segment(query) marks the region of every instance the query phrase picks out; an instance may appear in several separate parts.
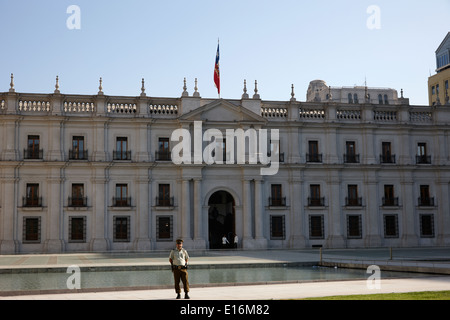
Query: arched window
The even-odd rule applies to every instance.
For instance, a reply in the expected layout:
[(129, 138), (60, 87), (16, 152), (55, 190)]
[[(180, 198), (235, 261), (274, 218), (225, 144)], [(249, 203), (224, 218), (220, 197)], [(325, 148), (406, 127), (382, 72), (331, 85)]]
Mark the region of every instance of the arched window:
[(358, 98), (358, 96), (355, 92), (354, 97), (354, 103), (359, 103)]
[(388, 97), (386, 93), (384, 96), (384, 102), (386, 105), (389, 104), (388, 99)]
[(378, 95), (379, 104), (383, 104), (383, 98), (381, 94)]
[(352, 94), (350, 92), (348, 95), (348, 103), (350, 104), (354, 103), (353, 102)]

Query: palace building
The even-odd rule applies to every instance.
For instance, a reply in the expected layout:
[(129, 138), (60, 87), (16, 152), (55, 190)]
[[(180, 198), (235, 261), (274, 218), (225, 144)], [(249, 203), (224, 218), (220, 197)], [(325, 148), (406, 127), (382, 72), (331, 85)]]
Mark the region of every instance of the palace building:
[[(266, 101), (261, 99), (255, 83), (255, 94), (250, 96), (244, 83), (244, 92), (239, 99), (209, 99), (200, 97), (196, 82), (194, 92), (190, 95), (185, 84), (180, 97), (168, 98), (147, 96), (143, 81), (139, 96), (112, 96), (104, 94), (101, 82), (97, 95), (64, 94), (60, 92), (57, 79), (54, 93), (40, 94), (16, 92), (12, 75), (9, 91), (0, 93), (0, 254), (36, 252), (87, 252), (165, 250), (172, 247), (175, 239), (182, 238), (186, 247), (192, 249), (221, 248), (221, 238), (226, 235), (231, 243), (235, 233), (239, 238), (238, 248), (246, 249), (323, 247), (328, 248), (448, 246), (450, 242), (450, 109), (440, 106), (411, 106), (407, 98), (398, 98), (395, 90), (363, 88), (363, 93), (341, 88), (341, 97), (327, 88), (324, 82), (312, 82), (310, 87), (320, 86), (324, 92), (312, 91), (312, 98), (305, 102), (297, 101), (293, 90), (287, 101)], [(191, 161), (174, 163), (172, 149), (181, 142), (172, 138), (177, 128), (193, 136), (184, 152), (192, 152)], [(237, 161), (237, 140), (232, 151), (226, 129), (244, 132), (245, 161)], [(220, 147), (212, 149), (213, 157), (221, 153), (223, 162), (206, 163), (204, 154), (211, 142)], [(256, 162), (252, 157), (252, 133), (258, 134)], [(262, 169), (277, 164), (277, 171), (265, 175)], [(215, 132), (215, 140), (209, 140), (207, 132)], [(197, 158), (195, 150), (202, 150), (204, 157)], [(267, 153), (273, 163), (262, 162)], [(262, 140), (264, 129), (272, 133)]]

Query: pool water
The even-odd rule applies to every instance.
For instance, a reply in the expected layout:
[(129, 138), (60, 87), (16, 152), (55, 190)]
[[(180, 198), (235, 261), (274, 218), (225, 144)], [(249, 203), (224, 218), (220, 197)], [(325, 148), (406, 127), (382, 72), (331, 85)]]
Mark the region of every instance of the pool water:
[[(309, 266), (307, 267), (289, 267), (237, 268), (189, 269), (189, 283), (194, 284), (254, 283), (276, 281), (308, 281), (356, 279), (366, 279), (372, 274), (363, 269), (330, 268), (324, 267)], [(171, 271), (167, 270), (127, 271), (84, 271), (80, 273), (80, 284), (81, 289), (93, 288), (134, 287), (168, 286), (173, 285), (173, 277)], [(72, 274), (66, 273), (43, 272), (45, 273), (20, 273), (0, 274), (0, 291), (51, 290), (68, 289), (67, 283)], [(419, 277), (424, 274), (386, 271), (381, 271), (381, 278)]]

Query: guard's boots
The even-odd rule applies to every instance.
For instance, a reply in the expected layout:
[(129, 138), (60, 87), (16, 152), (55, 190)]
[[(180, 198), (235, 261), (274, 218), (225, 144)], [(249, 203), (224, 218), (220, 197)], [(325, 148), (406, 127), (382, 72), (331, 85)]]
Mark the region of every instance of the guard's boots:
[(181, 299), (181, 297), (180, 293), (177, 293), (177, 295), (176, 299)]
[(187, 292), (185, 294), (185, 299), (190, 299), (190, 298)]

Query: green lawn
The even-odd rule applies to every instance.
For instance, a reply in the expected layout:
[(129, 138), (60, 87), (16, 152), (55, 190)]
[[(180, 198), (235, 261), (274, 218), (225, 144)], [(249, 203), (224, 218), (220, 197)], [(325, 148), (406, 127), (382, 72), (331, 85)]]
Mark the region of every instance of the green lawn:
[(382, 294), (358, 295), (339, 296), (335, 296), (312, 298), (308, 298), (303, 300), (450, 300), (450, 291), (426, 291), (424, 292), (396, 293)]

